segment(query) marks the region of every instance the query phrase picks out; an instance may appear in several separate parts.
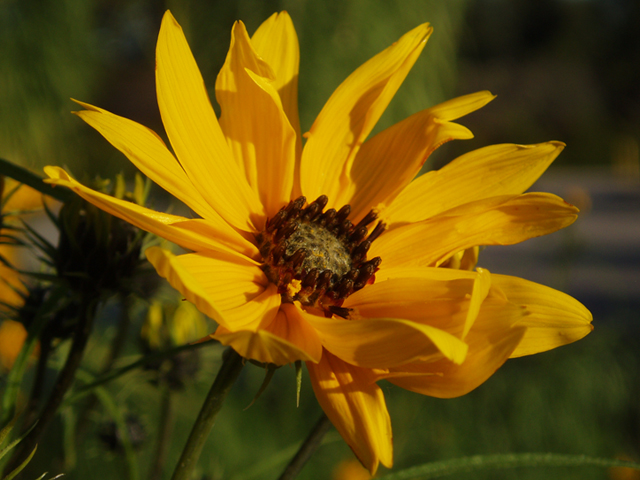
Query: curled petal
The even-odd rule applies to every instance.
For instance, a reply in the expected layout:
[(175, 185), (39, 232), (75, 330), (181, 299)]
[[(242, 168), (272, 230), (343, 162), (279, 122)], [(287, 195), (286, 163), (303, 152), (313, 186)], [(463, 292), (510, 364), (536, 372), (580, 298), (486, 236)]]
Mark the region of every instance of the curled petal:
[(268, 216), (272, 216), (291, 199), (294, 174), (296, 133), (289, 122), (274, 82), (275, 78), (273, 71), (255, 52), (243, 23), (237, 21), (232, 32), (231, 46), (224, 65), (218, 76), (216, 83), (216, 96), (221, 108), (220, 124), (236, 161), (244, 171), (247, 179), (253, 190), (257, 192)]
[(215, 333), (210, 335), (210, 337), (219, 341), (223, 344), (230, 346), (239, 354), (245, 358), (252, 359), (264, 363), (271, 363), (277, 365), (285, 365), (300, 360), (306, 361), (312, 363), (319, 361), (297, 345), (265, 329), (230, 331), (220, 325)]
[[(510, 356), (525, 334), (527, 327), (509, 327), (513, 320), (513, 313), (508, 309), (500, 307), (487, 309), (481, 313), (474, 327), (465, 338), (469, 346), (467, 357), (462, 364), (457, 365), (445, 359), (430, 363), (414, 363), (390, 370), (386, 376), (389, 381), (403, 388), (419, 393), (440, 398), (452, 398), (466, 394), (486, 381)], [(492, 320), (489, 325), (482, 326), (489, 314)]]
[(325, 350), (320, 362), (316, 364), (308, 362), (307, 364), (314, 392), (321, 406), (338, 431), (365, 467), (374, 475), (380, 462), (390, 469), (393, 462), (393, 453), (391, 423), (382, 391), (375, 383), (374, 375), (370, 370), (357, 367), (344, 362)]
[(302, 312), (303, 316), (317, 331), (325, 348), (345, 361), (364, 368), (387, 368), (404, 364), (425, 357), (440, 353), (455, 363), (460, 363), (464, 360), (467, 349), (466, 344), (450, 333), (428, 325), (412, 321), (392, 318), (368, 318), (349, 320), (322, 317)]
[(277, 90), (282, 102), (282, 107), (291, 125), (296, 133), (296, 157), (298, 161), (301, 153), (301, 139), (298, 109), (299, 46), (297, 35), (290, 17), (287, 12), (274, 13), (274, 14), (262, 23), (251, 38), (251, 43), (258, 55), (262, 57), (271, 68), (274, 74), (273, 87)]

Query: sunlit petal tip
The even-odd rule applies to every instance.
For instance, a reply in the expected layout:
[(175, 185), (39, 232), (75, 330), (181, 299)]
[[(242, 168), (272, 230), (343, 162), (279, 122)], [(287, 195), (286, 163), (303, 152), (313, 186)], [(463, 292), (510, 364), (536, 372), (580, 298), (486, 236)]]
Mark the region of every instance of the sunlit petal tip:
[(449, 121), (457, 119), (483, 107), (497, 97), (487, 90), (465, 95), (451, 99), (430, 108), (429, 111), (436, 117), (442, 120)]
[(527, 313), (518, 324), (527, 328), (525, 336), (510, 357), (518, 357), (542, 352), (580, 340), (593, 330), (592, 322), (593, 318), (592, 313), (580, 302), (569, 295), (549, 287), (516, 277), (492, 274), (493, 284), (501, 290), (512, 304), (524, 306)]

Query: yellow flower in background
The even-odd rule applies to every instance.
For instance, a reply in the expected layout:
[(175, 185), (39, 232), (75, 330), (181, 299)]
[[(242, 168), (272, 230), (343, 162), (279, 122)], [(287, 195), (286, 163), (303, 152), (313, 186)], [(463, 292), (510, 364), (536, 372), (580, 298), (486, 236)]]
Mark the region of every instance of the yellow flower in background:
[[(20, 223), (15, 216), (42, 207), (42, 194), (27, 186), (18, 184), (18, 182), (7, 177), (4, 181), (4, 188), (0, 196), (2, 200), (2, 221), (0, 227), (19, 226)], [(6, 306), (20, 306), (23, 302), (23, 298), (20, 293), (26, 293), (26, 289), (20, 280), (18, 272), (14, 269), (7, 266), (0, 260), (0, 311), (6, 310)], [(6, 227), (0, 230), (0, 256), (12, 265), (21, 265), (20, 258), (21, 247), (15, 245), (13, 241), (6, 237), (10, 232)]]
[(483, 382), (509, 358), (541, 352), (575, 341), (591, 331), (591, 315), (579, 302), (561, 292), (517, 278), (491, 274), (486, 270), (469, 271), (475, 264), (479, 245), (513, 244), (563, 228), (575, 220), (578, 209), (547, 193), (524, 193), (564, 148), (558, 141), (534, 145), (495, 145), (471, 152), (413, 181), (430, 152), (448, 140), (472, 138), (470, 131), (452, 121), (483, 106), (494, 98), (488, 91), (463, 96), (417, 113), (368, 139), (370, 132), (423, 49), (433, 29), (422, 24), (357, 69), (331, 96), (302, 142), (297, 109), (298, 39), (288, 14), (273, 15), (250, 37), (241, 21), (234, 25), (229, 53), (214, 86), (222, 117), (216, 119), (204, 82), (178, 23), (168, 11), (163, 18), (156, 51), (156, 84), (160, 113), (175, 156), (155, 132), (87, 103), (78, 115), (126, 155), (141, 171), (200, 215), (192, 219), (161, 213), (87, 189), (58, 167), (46, 167), (51, 183), (66, 186), (100, 208), (192, 251), (178, 256), (155, 246), (147, 250), (147, 258), (170, 284), (220, 326), (211, 336), (253, 360), (280, 365), (306, 360), (318, 402), (365, 467), (374, 473), (380, 463), (392, 466), (392, 429), (383, 394), (375, 381), (384, 378), (407, 389), (443, 398), (465, 394)]
[(177, 304), (169, 302), (164, 302), (156, 299), (151, 302), (141, 332), (142, 339), (151, 350), (164, 350), (199, 340), (209, 334), (206, 320), (200, 311), (191, 303), (181, 301)]
[[(17, 270), (8, 266), (0, 260), (0, 365), (3, 371), (8, 372), (12, 367), (27, 336), (26, 330), (22, 323), (7, 318), (2, 320), (2, 316), (12, 316), (11, 310), (22, 306), (27, 290), (21, 280)], [(21, 247), (16, 245), (12, 239), (16, 232), (7, 228), (21, 225), (15, 216), (42, 207), (42, 194), (32, 188), (22, 185), (11, 179), (0, 177), (0, 183), (4, 186), (0, 190), (0, 194), (2, 209), (2, 216), (0, 234), (0, 257), (13, 266), (21, 266)]]

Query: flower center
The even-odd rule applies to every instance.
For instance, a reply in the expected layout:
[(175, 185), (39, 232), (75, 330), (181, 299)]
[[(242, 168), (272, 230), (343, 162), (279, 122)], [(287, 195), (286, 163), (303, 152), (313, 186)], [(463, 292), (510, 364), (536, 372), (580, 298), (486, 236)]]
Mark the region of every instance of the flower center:
[(352, 293), (372, 282), (381, 262), (380, 256), (367, 260), (367, 253), (373, 241), (384, 231), (385, 225), (380, 221), (369, 234), (368, 226), (378, 217), (372, 210), (355, 226), (349, 219), (350, 205), (345, 205), (340, 210), (330, 209), (323, 211), (329, 199), (323, 195), (305, 207), (306, 198), (302, 196), (292, 201), (266, 222), (266, 228), (255, 237), (264, 262), (261, 268), (269, 280), (277, 286), (283, 302), (299, 301), (302, 305), (322, 309), (327, 317), (335, 314), (346, 318), (350, 310), (342, 307), (344, 300)]

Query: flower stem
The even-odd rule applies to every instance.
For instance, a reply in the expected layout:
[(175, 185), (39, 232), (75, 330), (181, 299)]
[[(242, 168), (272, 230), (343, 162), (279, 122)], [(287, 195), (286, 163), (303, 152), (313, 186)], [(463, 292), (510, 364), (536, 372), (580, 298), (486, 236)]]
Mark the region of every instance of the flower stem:
[(189, 480), (209, 434), (225, 399), (233, 384), (238, 377), (243, 366), (243, 358), (230, 347), (223, 355), (223, 363), (209, 392), (191, 432), (171, 480)]
[(85, 298), (80, 307), (80, 313), (73, 336), (71, 347), (63, 368), (58, 377), (47, 402), (35, 426), (20, 444), (19, 448), (10, 462), (8, 471), (10, 471), (26, 459), (29, 454), (33, 451), (51, 421), (55, 416), (65, 394), (72, 384), (79, 366), (92, 329), (97, 301), (92, 298)]
[(160, 417), (160, 424), (156, 449), (150, 475), (148, 480), (160, 480), (162, 477), (166, 455), (170, 442), (173, 422), (172, 405), (172, 392), (168, 385), (162, 385), (162, 393)]
[(291, 480), (295, 478), (309, 459), (318, 448), (324, 436), (328, 431), (332, 424), (324, 413), (317, 422), (303, 443), (298, 451), (279, 478), (279, 480)]

